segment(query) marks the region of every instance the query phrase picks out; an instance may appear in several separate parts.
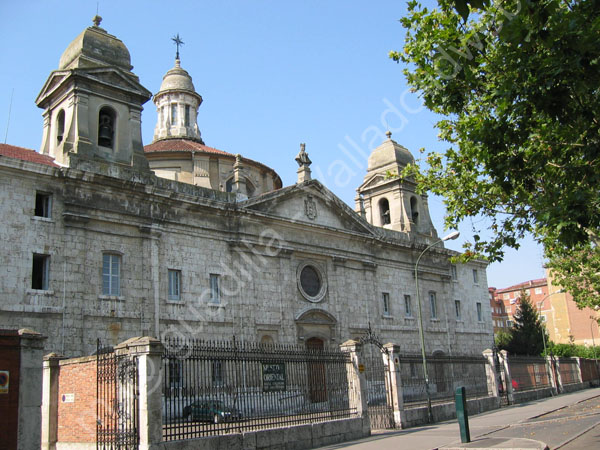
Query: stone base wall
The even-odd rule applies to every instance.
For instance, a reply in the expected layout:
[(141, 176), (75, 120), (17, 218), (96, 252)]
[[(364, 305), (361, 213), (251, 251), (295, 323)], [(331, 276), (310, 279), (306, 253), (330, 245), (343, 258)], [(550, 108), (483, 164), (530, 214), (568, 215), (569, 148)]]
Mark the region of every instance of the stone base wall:
[[(500, 408), (500, 399), (497, 397), (489, 397), (485, 398), (467, 400), (468, 414), (473, 415)], [(405, 409), (402, 425), (402, 428), (406, 428), (428, 424), (427, 409), (426, 405), (418, 408)], [(435, 423), (456, 418), (456, 409), (454, 401), (442, 404), (432, 405), (432, 410)]]
[(287, 428), (266, 430), (195, 439), (166, 442), (152, 447), (158, 450), (191, 450), (201, 448), (206, 450), (229, 449), (227, 450), (274, 449), (296, 450), (314, 448), (362, 438), (370, 435), (369, 421), (358, 418), (353, 418), (313, 424), (294, 426)]

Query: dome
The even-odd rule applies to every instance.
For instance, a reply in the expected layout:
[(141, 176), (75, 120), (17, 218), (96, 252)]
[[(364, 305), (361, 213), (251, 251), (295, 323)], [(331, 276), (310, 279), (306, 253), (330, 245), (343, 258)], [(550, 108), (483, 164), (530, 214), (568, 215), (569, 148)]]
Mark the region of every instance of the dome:
[(411, 163), (414, 163), (414, 158), (410, 151), (390, 138), (392, 134), (388, 131), (387, 133), (388, 139), (375, 149), (373, 151), (369, 157), (367, 170), (370, 171), (375, 170), (390, 165), (396, 165), (405, 166)]
[(123, 42), (114, 36), (109, 34), (103, 29), (99, 27), (101, 17), (97, 16), (94, 19), (95, 25), (86, 29), (75, 38), (69, 45), (60, 58), (59, 67), (60, 70), (77, 68), (88, 68), (106, 66), (115, 66), (129, 72), (132, 68), (130, 54)]
[(192, 79), (188, 72), (180, 67), (180, 60), (176, 58), (175, 66), (166, 73), (161, 84), (159, 92), (161, 93), (165, 91), (187, 91), (196, 94)]

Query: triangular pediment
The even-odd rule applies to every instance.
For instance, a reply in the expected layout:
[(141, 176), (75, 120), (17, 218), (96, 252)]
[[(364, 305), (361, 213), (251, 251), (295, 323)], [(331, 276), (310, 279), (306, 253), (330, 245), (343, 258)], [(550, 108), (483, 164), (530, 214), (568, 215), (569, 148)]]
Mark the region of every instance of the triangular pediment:
[(111, 67), (99, 67), (101, 68), (80, 69), (53, 71), (44, 85), (36, 100), (37, 105), (42, 107), (41, 103), (46, 99), (52, 96), (53, 92), (57, 90), (62, 85), (76, 78), (82, 78), (87, 79), (93, 82), (97, 82), (117, 89), (124, 90), (147, 99), (151, 97), (151, 92), (144, 87), (132, 77), (125, 74), (119, 69)]
[(63, 70), (61, 71), (53, 71), (48, 78), (45, 83), (41, 90), (36, 99), (36, 104), (40, 105), (43, 100), (51, 95), (69, 76), (71, 72), (67, 70)]
[(245, 209), (254, 210), (272, 216), (303, 223), (335, 229), (372, 235), (376, 234), (371, 225), (317, 180), (311, 180), (301, 184), (288, 187), (248, 200), (240, 205)]
[(124, 74), (120, 69), (112, 67), (99, 67), (101, 68), (83, 69), (77, 69), (77, 75), (93, 79), (113, 87), (135, 92), (143, 96), (149, 97), (153, 94), (149, 91), (133, 78)]

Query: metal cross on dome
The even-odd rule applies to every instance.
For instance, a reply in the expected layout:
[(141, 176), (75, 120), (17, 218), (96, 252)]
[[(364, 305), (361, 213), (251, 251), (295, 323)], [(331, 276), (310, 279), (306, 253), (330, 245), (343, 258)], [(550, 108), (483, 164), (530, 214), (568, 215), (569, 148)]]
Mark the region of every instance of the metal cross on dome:
[(179, 59), (179, 49), (180, 45), (183, 45), (184, 43), (181, 39), (178, 33), (176, 36), (172, 38), (172, 40), (176, 45), (177, 49), (176, 54), (176, 59)]

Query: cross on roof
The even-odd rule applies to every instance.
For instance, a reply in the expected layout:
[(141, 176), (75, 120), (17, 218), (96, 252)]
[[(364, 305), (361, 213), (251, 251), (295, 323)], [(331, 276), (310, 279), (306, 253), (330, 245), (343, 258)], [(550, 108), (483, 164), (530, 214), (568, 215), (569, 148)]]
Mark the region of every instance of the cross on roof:
[(181, 39), (178, 33), (176, 36), (172, 38), (172, 40), (176, 45), (177, 49), (176, 54), (176, 59), (179, 59), (179, 49), (180, 45), (183, 45), (184, 43)]

